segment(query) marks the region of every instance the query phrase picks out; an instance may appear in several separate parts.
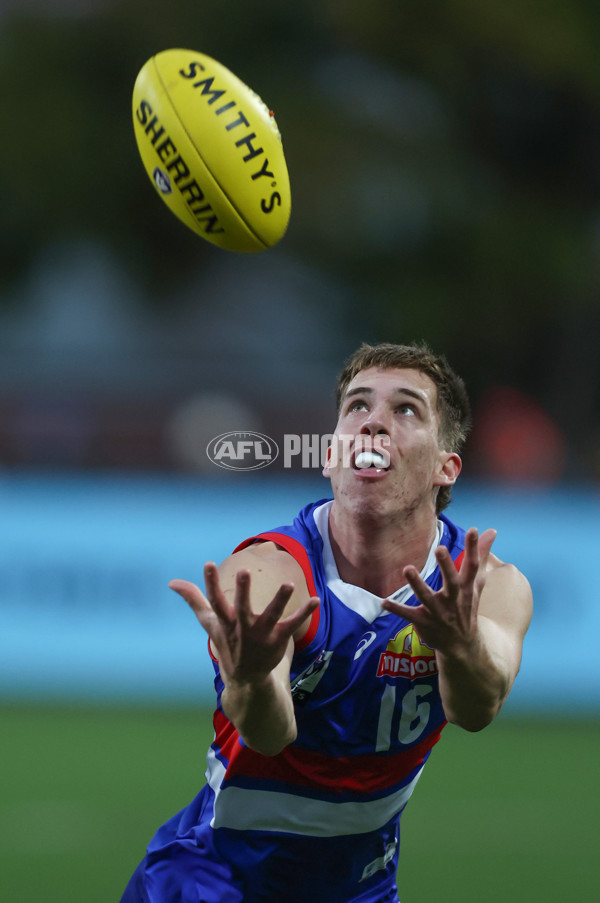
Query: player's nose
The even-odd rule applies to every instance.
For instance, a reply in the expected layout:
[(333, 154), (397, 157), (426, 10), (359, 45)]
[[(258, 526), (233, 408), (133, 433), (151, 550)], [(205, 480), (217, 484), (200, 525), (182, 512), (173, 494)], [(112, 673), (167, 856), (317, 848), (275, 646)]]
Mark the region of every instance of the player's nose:
[(367, 417), (361, 426), (360, 433), (363, 435), (375, 436), (376, 435), (390, 435), (389, 426), (384, 412), (378, 407), (372, 409)]

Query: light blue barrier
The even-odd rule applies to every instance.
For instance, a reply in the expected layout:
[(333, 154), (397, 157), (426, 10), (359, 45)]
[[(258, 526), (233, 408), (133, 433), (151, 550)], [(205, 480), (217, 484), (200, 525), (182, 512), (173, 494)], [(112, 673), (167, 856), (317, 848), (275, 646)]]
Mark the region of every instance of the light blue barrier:
[[(5, 699), (72, 700), (178, 703), (212, 700), (212, 668), (207, 654), (205, 634), (183, 601), (166, 587), (171, 577), (183, 577), (201, 583), (204, 560), (221, 560), (245, 536), (289, 521), (305, 502), (328, 495), (326, 481), (285, 480), (273, 476), (240, 474), (231, 479), (200, 482), (192, 479), (3, 477), (0, 484), (0, 693)], [(508, 706), (512, 709), (554, 709), (566, 714), (598, 710), (600, 702), (600, 671), (596, 651), (600, 628), (600, 606), (596, 585), (599, 497), (598, 491), (512, 492), (465, 483), (448, 512), (459, 524), (498, 528), (495, 552), (518, 565), (528, 575), (535, 593), (535, 617), (526, 643), (524, 664)]]

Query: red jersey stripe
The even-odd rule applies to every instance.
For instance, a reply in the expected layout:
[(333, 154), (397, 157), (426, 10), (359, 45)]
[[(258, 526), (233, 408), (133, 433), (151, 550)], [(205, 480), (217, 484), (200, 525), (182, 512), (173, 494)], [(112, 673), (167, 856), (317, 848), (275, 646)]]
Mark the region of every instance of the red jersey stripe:
[(457, 571), (460, 570), (465, 553), (465, 552), (466, 551), (462, 550), (457, 557), (454, 562)]
[(291, 785), (320, 788), (333, 792), (357, 792), (369, 793), (386, 789), (398, 784), (423, 762), (424, 757), (439, 739), (444, 724), (416, 746), (394, 755), (371, 754), (352, 757), (328, 757), (317, 751), (305, 750), (289, 746), (276, 756), (266, 757), (238, 743), (232, 743), (232, 729), (238, 738), (237, 732), (220, 711), (215, 714), (215, 728), (221, 728), (217, 732), (217, 744), (229, 761), (226, 773), (227, 780), (243, 777), (283, 782)]
[(236, 759), (243, 748), (241, 744), (238, 731), (221, 710), (217, 709), (214, 714), (213, 721), (215, 732), (215, 739), (214, 743), (217, 748), (229, 762)]

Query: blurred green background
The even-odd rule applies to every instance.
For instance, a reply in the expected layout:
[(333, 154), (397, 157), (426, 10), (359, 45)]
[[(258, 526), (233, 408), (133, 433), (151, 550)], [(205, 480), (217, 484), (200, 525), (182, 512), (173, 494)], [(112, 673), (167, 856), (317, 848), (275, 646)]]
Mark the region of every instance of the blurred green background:
[[(226, 484), (204, 453), (208, 439), (229, 429), (261, 430), (270, 436), (331, 431), (333, 382), (344, 358), (361, 340), (430, 341), (465, 377), (474, 403), (475, 425), (465, 456), (465, 478), (478, 520), (491, 496), (520, 563), (534, 584), (536, 612), (521, 701), (479, 736), (448, 728), (405, 815), (400, 885), (403, 903), (592, 900), (600, 876), (593, 848), (599, 830), (597, 604), (594, 574), (600, 473), (600, 200), (600, 7), (589, 0), (429, 0), (287, 0), (222, 0), (214, 5), (185, 0), (0, 0), (0, 511), (0, 757), (0, 899), (24, 903), (115, 902), (155, 828), (193, 796), (203, 781), (205, 750), (210, 741), (209, 680), (198, 678), (188, 620), (165, 599), (166, 578), (198, 575), (204, 559), (234, 546), (266, 498), (277, 511), (263, 528), (292, 515), (281, 479), (312, 494), (305, 472), (282, 473), (281, 459), (255, 479), (256, 499), (235, 504), (241, 483)], [(289, 231), (277, 249), (245, 258), (219, 251), (184, 228), (157, 199), (138, 158), (131, 123), (131, 93), (138, 70), (154, 52), (179, 45), (219, 59), (256, 90), (276, 113), (290, 172), (293, 206)], [(184, 698), (162, 682), (177, 657), (187, 690)], [(215, 519), (213, 497), (222, 493), (234, 514)], [(148, 658), (156, 664), (155, 683), (147, 678)]]
[[(184, 709), (40, 708), (2, 706), (3, 736), (13, 748), (3, 759), (4, 772), (12, 776), (3, 794), (0, 816), (0, 887), (3, 899), (23, 903), (35, 900), (98, 903), (117, 901), (156, 827), (189, 802), (203, 781), (205, 751), (212, 738), (211, 712), (196, 706)], [(501, 719), (481, 734), (469, 735), (450, 725), (434, 752), (404, 817), (399, 883), (402, 903), (430, 903), (442, 899), (457, 903), (536, 901), (594, 900), (596, 893), (599, 789), (598, 768), (598, 725), (586, 720)]]

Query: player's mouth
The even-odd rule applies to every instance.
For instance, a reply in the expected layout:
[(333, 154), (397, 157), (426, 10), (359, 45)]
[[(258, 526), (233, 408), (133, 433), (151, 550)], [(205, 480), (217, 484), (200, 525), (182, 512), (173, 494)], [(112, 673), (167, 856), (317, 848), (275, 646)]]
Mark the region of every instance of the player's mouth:
[(364, 450), (355, 454), (353, 465), (353, 469), (358, 473), (365, 476), (372, 476), (384, 474), (389, 470), (390, 462), (389, 455), (373, 450)]

